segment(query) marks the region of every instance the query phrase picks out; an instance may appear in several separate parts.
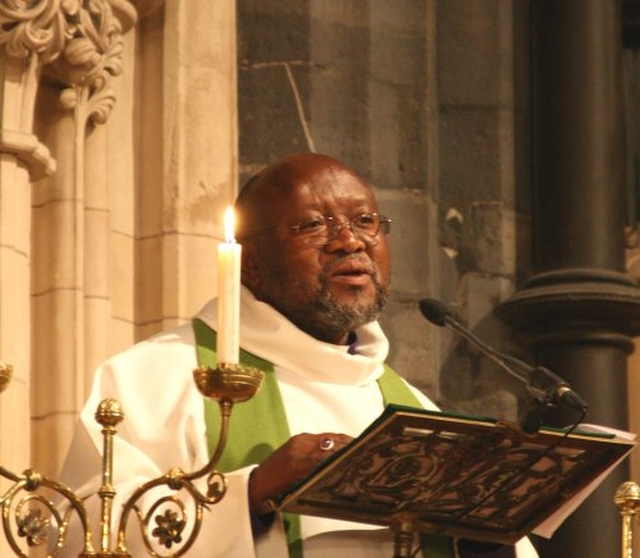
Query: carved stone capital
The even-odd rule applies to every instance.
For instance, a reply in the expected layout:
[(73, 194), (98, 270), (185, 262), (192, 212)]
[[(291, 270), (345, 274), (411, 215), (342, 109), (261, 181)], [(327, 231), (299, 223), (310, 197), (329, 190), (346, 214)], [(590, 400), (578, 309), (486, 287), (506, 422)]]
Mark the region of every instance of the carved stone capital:
[(588, 343), (599, 346), (614, 346), (628, 353), (633, 351), (632, 339), (640, 333), (640, 294), (633, 280), (622, 273), (607, 270), (574, 268), (538, 274), (530, 279), (521, 290), (496, 308), (496, 314), (521, 331), (530, 333), (538, 347), (572, 343)]
[(22, 58), (36, 54), (44, 65), (64, 55), (69, 42), (84, 38), (95, 44), (98, 51), (103, 53), (108, 50), (108, 35), (113, 32), (113, 25), (109, 22), (112, 17), (118, 21), (118, 32), (124, 32), (135, 24), (137, 17), (135, 7), (127, 0), (94, 0), (90, 2), (83, 2), (79, 0), (38, 0), (28, 3), (23, 0), (4, 0), (0, 4), (0, 44), (4, 46), (9, 57)]
[(90, 101), (93, 97), (92, 107), (86, 116), (95, 122), (105, 122), (115, 101), (109, 85), (110, 80), (121, 72), (123, 60), (123, 33), (134, 25), (137, 19), (137, 13), (134, 4), (127, 0), (38, 0), (28, 3), (21, 0), (3, 0), (0, 4), (0, 46), (4, 46), (7, 57), (14, 58), (38, 57), (42, 70), (47, 77), (69, 88), (74, 92), (65, 91), (61, 99), (66, 107), (78, 105), (69, 102), (69, 98), (75, 95), (80, 87), (89, 90), (82, 95)]

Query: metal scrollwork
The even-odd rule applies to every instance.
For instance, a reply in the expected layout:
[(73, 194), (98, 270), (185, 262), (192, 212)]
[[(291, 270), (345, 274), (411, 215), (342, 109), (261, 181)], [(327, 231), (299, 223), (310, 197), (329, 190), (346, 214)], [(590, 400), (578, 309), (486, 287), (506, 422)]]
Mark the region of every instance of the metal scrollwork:
[[(5, 538), (16, 555), (25, 558), (30, 557), (30, 549), (47, 546), (51, 550), (49, 556), (54, 556), (65, 544), (68, 524), (75, 512), (85, 533), (85, 552), (92, 553), (91, 532), (83, 502), (65, 486), (32, 470), (26, 470), (20, 475), (14, 474), (0, 466), (0, 476), (10, 480), (13, 484), (6, 493), (0, 496), (0, 507)], [(66, 505), (54, 501), (54, 497), (58, 499), (62, 498)]]
[[(97, 493), (101, 501), (100, 546), (94, 550), (93, 536), (84, 501), (66, 486), (29, 469), (18, 475), (0, 466), (0, 478), (8, 479), (12, 483), (7, 492), (0, 495), (0, 510), (5, 538), (13, 552), (22, 558), (28, 558), (33, 548), (46, 548), (48, 558), (52, 558), (67, 545), (68, 526), (77, 516), (84, 536), (84, 545), (78, 556), (82, 558), (131, 558), (126, 542), (126, 530), (131, 512), (137, 518), (143, 545), (148, 555), (160, 558), (183, 556), (191, 549), (201, 530), (204, 511), (221, 501), (227, 490), (227, 478), (215, 469), (226, 444), (230, 417), (233, 405), (251, 398), (260, 387), (263, 377), (262, 371), (237, 365), (224, 363), (214, 370), (202, 366), (194, 371), (194, 382), (203, 396), (218, 402), (222, 420), (218, 444), (208, 464), (193, 473), (185, 473), (181, 468), (173, 468), (164, 475), (146, 482), (137, 488), (122, 505), (116, 532), (117, 544), (115, 549), (111, 549), (112, 509), (112, 504), (116, 491), (112, 483), (113, 461), (113, 442), (117, 426), (125, 417), (118, 400), (104, 399), (96, 410), (95, 419), (102, 427), (104, 442), (102, 484)], [(195, 482), (204, 479), (205, 494), (200, 491)], [(10, 366), (0, 364), (0, 370), (10, 370)]]

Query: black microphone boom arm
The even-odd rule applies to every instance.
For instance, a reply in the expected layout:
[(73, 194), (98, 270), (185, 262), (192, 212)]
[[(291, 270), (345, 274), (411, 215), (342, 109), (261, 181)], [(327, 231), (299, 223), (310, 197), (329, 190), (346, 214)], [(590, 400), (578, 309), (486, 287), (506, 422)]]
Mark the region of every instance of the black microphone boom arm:
[(527, 432), (533, 432), (540, 428), (544, 408), (549, 406), (562, 404), (585, 415), (588, 407), (579, 395), (573, 391), (567, 382), (546, 368), (538, 366), (533, 366), (517, 358), (497, 350), (485, 343), (457, 320), (453, 316), (452, 312), (442, 303), (434, 299), (422, 299), (419, 304), (421, 312), (426, 319), (432, 323), (441, 327), (446, 326), (457, 333), (467, 341), (478, 348), (484, 354), (510, 375), (516, 378), (525, 385), (531, 397), (529, 404), (530, 408), (526, 413), (521, 426)]

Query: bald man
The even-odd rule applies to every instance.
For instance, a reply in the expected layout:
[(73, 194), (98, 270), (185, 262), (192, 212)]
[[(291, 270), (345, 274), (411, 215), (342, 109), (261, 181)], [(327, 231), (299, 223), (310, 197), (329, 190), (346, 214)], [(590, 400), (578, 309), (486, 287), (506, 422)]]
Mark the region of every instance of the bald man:
[[(263, 369), (266, 379), (258, 395), (234, 409), (228, 445), (219, 464), (228, 478), (228, 491), (222, 501), (205, 514), (205, 524), (191, 556), (235, 558), (343, 558), (391, 558), (394, 539), (387, 528), (308, 516), (282, 515), (273, 511), (272, 500), (311, 472), (317, 465), (362, 432), (390, 402), (438, 410), (427, 397), (395, 374), (385, 363), (389, 344), (377, 321), (387, 298), (391, 274), (387, 238), (392, 220), (381, 214), (370, 185), (340, 161), (325, 155), (305, 153), (285, 157), (256, 174), (241, 191), (235, 206), (238, 222), (237, 236), (243, 247), (240, 340), (245, 361)], [(91, 397), (87, 404), (65, 470), (65, 476), (89, 494), (100, 469), (101, 436), (93, 417), (98, 402), (108, 396), (120, 400), (128, 416), (116, 441), (117, 484), (120, 501), (143, 479), (153, 478), (176, 466), (194, 472), (208, 462), (219, 431), (219, 423), (193, 384), (191, 371), (200, 363), (214, 366), (217, 300), (208, 303), (190, 324), (154, 337), (108, 360), (98, 369)], [(447, 540), (428, 556), (509, 557), (528, 558), (538, 556), (526, 538), (515, 548)], [(128, 549), (135, 548), (134, 536), (128, 538)]]

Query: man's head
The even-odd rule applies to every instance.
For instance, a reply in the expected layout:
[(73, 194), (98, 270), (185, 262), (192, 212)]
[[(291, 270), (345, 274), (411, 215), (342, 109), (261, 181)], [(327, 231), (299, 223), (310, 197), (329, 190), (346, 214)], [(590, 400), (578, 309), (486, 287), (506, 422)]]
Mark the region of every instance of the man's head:
[(325, 155), (305, 153), (289, 156), (269, 166), (254, 176), (240, 193), (236, 202), (238, 221), (237, 235), (243, 246), (242, 281), (258, 299), (271, 305), (303, 331), (321, 340), (333, 343), (346, 343), (349, 331), (377, 318), (386, 300), (390, 276), (387, 236), (389, 221), (380, 216), (375, 198), (369, 186), (343, 163)]

